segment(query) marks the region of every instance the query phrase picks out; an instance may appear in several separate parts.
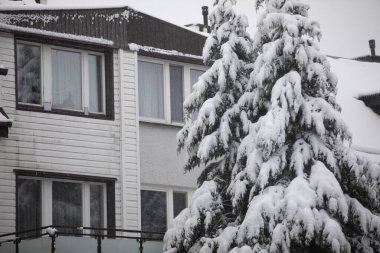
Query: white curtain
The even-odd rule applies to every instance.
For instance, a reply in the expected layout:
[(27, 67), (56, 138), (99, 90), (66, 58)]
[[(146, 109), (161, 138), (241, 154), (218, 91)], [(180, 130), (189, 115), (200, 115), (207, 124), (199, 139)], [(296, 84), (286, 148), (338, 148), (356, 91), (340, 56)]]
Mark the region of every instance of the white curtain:
[(52, 50), (52, 64), (53, 108), (61, 109), (82, 110), (82, 85), (81, 54), (76, 52), (72, 52), (59, 50)]
[(183, 120), (183, 70), (181, 66), (170, 66), (170, 86), (171, 108), (171, 121), (176, 122), (182, 122)]
[(139, 61), (138, 64), (138, 81), (139, 85), (138, 89), (139, 93), (139, 108), (140, 116), (155, 118), (164, 119), (164, 88), (163, 69), (163, 65), (149, 62)]
[(90, 104), (89, 106), (90, 112), (103, 112), (103, 98), (102, 79), (101, 56), (97, 55), (90, 55), (88, 56), (89, 78), (89, 100)]

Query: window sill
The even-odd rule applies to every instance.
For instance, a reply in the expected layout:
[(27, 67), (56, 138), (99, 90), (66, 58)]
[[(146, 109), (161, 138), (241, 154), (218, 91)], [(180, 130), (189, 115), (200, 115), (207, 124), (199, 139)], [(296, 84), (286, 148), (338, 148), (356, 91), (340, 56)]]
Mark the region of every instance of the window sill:
[(151, 118), (140, 117), (139, 120), (139, 122), (155, 124), (161, 125), (172, 126), (179, 127), (183, 127), (184, 125), (184, 123), (172, 122), (168, 122), (164, 120), (157, 119)]
[(49, 111), (45, 110), (44, 109), (43, 107), (39, 106), (27, 105), (21, 104), (17, 104), (16, 106), (16, 110), (30, 111), (43, 113), (56, 114), (69, 116), (73, 116), (86, 118), (90, 118), (104, 120), (114, 120), (113, 118), (104, 114), (91, 113), (87, 115), (83, 112), (79, 111), (74, 111), (62, 109), (53, 109)]

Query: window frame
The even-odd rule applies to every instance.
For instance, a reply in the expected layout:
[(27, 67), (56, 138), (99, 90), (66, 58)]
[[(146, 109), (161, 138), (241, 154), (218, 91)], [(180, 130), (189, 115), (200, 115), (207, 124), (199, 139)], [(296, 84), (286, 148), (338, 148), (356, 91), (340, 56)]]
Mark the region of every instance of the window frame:
[(48, 226), (53, 224), (53, 186), (53, 182), (63, 182), (81, 184), (82, 192), (82, 227), (91, 227), (90, 212), (90, 185), (101, 185), (103, 193), (103, 225), (106, 229), (107, 219), (107, 191), (105, 183), (88, 181), (74, 180), (54, 178), (48, 178), (29, 176), (20, 176), (16, 179), (26, 179), (37, 180), (41, 181), (41, 199), (42, 203), (41, 212), (41, 226)]
[[(82, 206), (86, 200), (87, 201), (88, 212), (88, 216), (84, 215), (85, 209), (83, 206), (82, 213), (83, 218), (82, 220), (82, 224), (90, 226), (90, 184), (103, 185), (103, 226), (106, 228), (116, 228), (116, 202), (115, 198), (116, 194), (115, 186), (116, 178), (101, 177), (95, 176), (75, 174), (50, 172), (44, 171), (14, 169), (16, 186), (16, 218), (15, 231), (17, 231), (19, 222), (18, 211), (18, 187), (19, 189), (18, 179), (21, 178), (40, 180), (41, 182), (41, 226), (48, 226), (52, 225), (52, 200), (52, 181), (80, 183), (82, 183)], [(84, 196), (85, 192), (83, 184), (88, 184), (88, 195)], [(43, 187), (49, 187), (48, 183), (43, 182), (45, 181), (50, 181), (50, 190)], [(112, 231), (108, 233), (109, 238), (115, 234)], [(50, 217), (46, 217), (47, 214)], [(47, 206), (48, 203), (50, 207)], [(88, 200), (85, 199), (88, 197)]]
[[(16, 110), (34, 111), (48, 113), (94, 118), (99, 119), (114, 120), (114, 86), (113, 82), (114, 78), (113, 63), (113, 49), (111, 48), (90, 45), (79, 43), (40, 38), (41, 37), (31, 38), (21, 35), (16, 35), (14, 40), (16, 87)], [(82, 110), (66, 109), (53, 108), (53, 96), (52, 92), (53, 88), (52, 77), (52, 61), (51, 50), (55, 49), (71, 52), (79, 52), (81, 55), (81, 66)], [(41, 96), (42, 104), (37, 105), (33, 104), (18, 102), (18, 92), (17, 49), (17, 43), (29, 45), (39, 46), (41, 50)], [(101, 60), (102, 104), (102, 112), (90, 112), (90, 93), (88, 57), (90, 55), (101, 56)]]
[[(175, 192), (186, 193), (186, 208), (189, 207), (191, 198), (194, 192), (194, 190), (193, 189), (173, 187), (156, 186), (148, 185), (144, 185), (140, 187), (140, 201), (141, 199), (141, 191), (149, 191), (164, 192), (166, 196), (166, 211), (167, 229), (169, 228), (173, 221), (175, 217), (174, 216), (174, 208), (173, 203), (174, 205), (173, 193)], [(142, 224), (142, 214), (140, 217), (140, 227)], [(141, 202), (139, 208), (141, 209)]]
[[(182, 87), (183, 97), (184, 101), (191, 93), (190, 69), (202, 71), (207, 71), (208, 67), (200, 65), (186, 63), (175, 61), (167, 60), (145, 56), (138, 55), (137, 63), (140, 61), (151, 63), (159, 64), (163, 65), (164, 94), (164, 119), (153, 118), (151, 117), (141, 116), (138, 109), (139, 121), (144, 122), (151, 123), (155, 123), (168, 125), (179, 126), (183, 126), (185, 122), (172, 121), (171, 117), (171, 113), (170, 78), (170, 66), (182, 67), (183, 78)], [(139, 99), (138, 87), (139, 85), (137, 76), (136, 88), (137, 86), (137, 99)]]

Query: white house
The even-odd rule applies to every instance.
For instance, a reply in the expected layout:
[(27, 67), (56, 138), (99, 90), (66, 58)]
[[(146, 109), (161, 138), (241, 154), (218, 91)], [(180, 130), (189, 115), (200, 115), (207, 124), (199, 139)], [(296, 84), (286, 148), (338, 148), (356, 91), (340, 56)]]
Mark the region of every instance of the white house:
[(0, 234), (52, 225), (61, 225), (75, 227), (101, 227), (164, 232), (175, 215), (187, 206), (191, 194), (196, 187), (196, 173), (185, 175), (182, 171), (182, 156), (177, 156), (175, 136), (182, 124), (182, 104), (184, 97), (190, 93), (191, 86), (205, 70), (200, 56), (206, 37), (201, 33), (169, 23), (125, 6), (93, 9), (79, 8), (54, 9), (48, 6), (17, 7), (0, 10), (0, 63), (8, 72), (6, 76), (0, 76), (0, 106), (4, 112), (2, 129), (6, 130), (0, 140)]

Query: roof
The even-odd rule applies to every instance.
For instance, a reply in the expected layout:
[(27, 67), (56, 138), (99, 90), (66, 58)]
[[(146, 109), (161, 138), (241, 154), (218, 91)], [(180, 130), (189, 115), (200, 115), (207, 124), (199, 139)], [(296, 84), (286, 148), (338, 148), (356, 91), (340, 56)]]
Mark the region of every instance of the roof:
[(364, 55), (366, 56), (362, 56), (354, 58), (354, 60), (368, 62), (375, 62), (380, 63), (380, 56), (376, 55), (372, 56), (373, 55)]
[(0, 107), (0, 127), (8, 127), (12, 126), (12, 120), (10, 120), (8, 116), (3, 109), (3, 108)]
[(364, 94), (368, 95), (380, 93), (380, 64), (371, 62), (362, 62), (354, 60), (340, 59), (333, 59), (329, 59), (332, 67), (332, 71), (338, 76), (338, 87), (337, 102), (342, 106), (342, 117), (348, 126), (353, 136), (353, 146), (356, 150), (366, 154), (370, 154), (371, 158), (380, 163), (380, 116), (373, 111), (370, 107), (367, 107), (363, 101), (358, 98)]
[[(127, 6), (118, 7), (76, 8), (63, 9), (47, 8), (38, 8), (34, 6), (26, 8), (9, 8), (0, 10), (0, 23), (4, 24), (0, 29), (5, 29), (4, 25), (10, 25), (14, 27), (24, 27), (23, 32), (16, 29), (8, 29), (16, 33), (23, 33), (38, 34), (39, 36), (58, 37), (65, 39), (61, 34), (68, 34), (79, 36), (76, 39), (82, 38), (84, 42), (91, 40), (90, 38), (96, 38), (103, 41), (112, 41), (115, 48), (129, 49), (128, 44), (133, 43), (139, 45), (165, 50), (181, 52), (183, 56), (174, 56), (166, 54), (159, 54), (160, 50), (154, 52), (138, 51), (142, 55), (151, 56), (168, 59), (173, 59), (193, 63), (201, 64), (203, 62), (199, 59), (185, 57), (191, 55), (201, 56), (206, 37), (198, 32), (192, 31), (188, 28), (182, 27), (157, 18), (131, 8)], [(37, 31), (32, 29), (53, 32), (49, 34)]]

